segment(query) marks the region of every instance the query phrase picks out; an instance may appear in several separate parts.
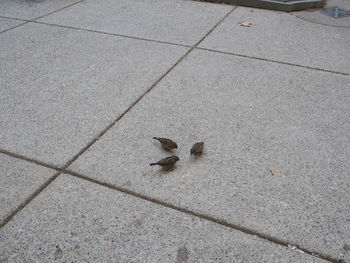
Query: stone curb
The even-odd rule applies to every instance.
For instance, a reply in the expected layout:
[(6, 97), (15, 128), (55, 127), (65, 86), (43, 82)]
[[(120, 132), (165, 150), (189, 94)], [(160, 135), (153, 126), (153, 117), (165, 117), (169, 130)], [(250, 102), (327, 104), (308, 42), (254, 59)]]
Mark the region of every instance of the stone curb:
[(286, 1), (280, 0), (199, 0), (202, 1), (220, 3), (242, 6), (275, 10), (289, 12), (296, 11), (313, 8), (323, 8), (325, 1), (323, 0), (296, 0), (292, 1), (284, 0)]

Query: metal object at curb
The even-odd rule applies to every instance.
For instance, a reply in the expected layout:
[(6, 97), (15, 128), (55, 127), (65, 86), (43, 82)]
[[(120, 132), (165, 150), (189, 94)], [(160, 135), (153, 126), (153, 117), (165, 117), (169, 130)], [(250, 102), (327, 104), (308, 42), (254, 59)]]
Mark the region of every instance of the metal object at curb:
[(339, 8), (328, 8), (330, 9), (321, 10), (321, 13), (325, 14), (334, 18), (350, 17), (350, 10), (346, 10)]

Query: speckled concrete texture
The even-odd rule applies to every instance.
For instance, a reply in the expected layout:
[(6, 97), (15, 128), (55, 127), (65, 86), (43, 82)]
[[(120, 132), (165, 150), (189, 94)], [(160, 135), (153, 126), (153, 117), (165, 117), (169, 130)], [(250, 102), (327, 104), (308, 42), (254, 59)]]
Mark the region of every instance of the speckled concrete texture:
[[(209, 4), (199, 2), (183, 0), (174, 1), (172, 0), (130, 0), (126, 1), (120, 0), (103, 0), (97, 1), (91, 0), (87, 0), (75, 6), (40, 20), (46, 22), (63, 25), (68, 25), (78, 27), (131, 36), (183, 44), (193, 45), (199, 41), (210, 29), (232, 9), (233, 6)], [(102, 15), (95, 15), (97, 13)]]
[(66, 162), (133, 103), (186, 52), (187, 48), (93, 33), (67, 29), (38, 24), (29, 23), (0, 35), (2, 46), (0, 69), (0, 121), (1, 125), (0, 142), (0, 148), (57, 165), (61, 165)]
[[(350, 54), (349, 50), (350, 42), (350, 28), (343, 28), (326, 26), (306, 21), (286, 13), (267, 10), (239, 7), (211, 34), (201, 43), (201, 47), (238, 54), (274, 60), (301, 65), (346, 73), (350, 74)], [(253, 24), (249, 27), (243, 27), (238, 23), (243, 21), (248, 21)]]
[(78, 2), (78, 0), (0, 0), (0, 16), (4, 16), (22, 19), (33, 19), (42, 16), (59, 9), (70, 5), (74, 3)]
[(210, 262), (325, 262), (317, 258), (243, 233), (136, 198), (121, 193), (80, 179), (65, 175), (61, 175), (32, 202), (17, 215), (13, 220), (0, 230), (0, 262), (47, 262), (51, 261), (60, 262)]
[(24, 22), (21, 21), (8, 19), (0, 18), (0, 32), (4, 31), (5, 30), (9, 29), (22, 23)]
[[(342, 247), (350, 237), (349, 171), (350, 141), (349, 133), (350, 125), (350, 81), (346, 76), (263, 61), (195, 50), (108, 132), (69, 168), (78, 172), (103, 181), (125, 187), (146, 195), (192, 210), (217, 217), (258, 232), (267, 234), (288, 242), (298, 244), (313, 251), (325, 253), (336, 258), (349, 258), (350, 256)], [(178, 149), (173, 152), (181, 158), (174, 171), (166, 172), (148, 165), (151, 161), (156, 161), (167, 155), (151, 137), (156, 136), (172, 138), (178, 143)], [(205, 154), (199, 158), (190, 157), (189, 152), (193, 142), (205, 141)]]
[[(350, 27), (345, 26), (347, 19), (337, 22), (314, 11), (299, 13), (287, 13), (187, 0), (4, 0), (0, 2), (0, 38), (0, 171), (0, 262), (274, 262), (321, 262), (320, 257), (333, 262), (350, 262), (350, 51)], [(173, 170), (165, 170), (148, 164), (174, 154), (180, 158)], [(152, 137), (167, 137), (177, 141), (178, 149), (166, 153)], [(200, 156), (190, 156), (192, 144), (204, 141), (204, 153)], [(48, 167), (64, 167), (68, 160), (71, 165), (59, 175)], [(345, 0), (330, 0), (328, 4), (346, 8)], [(238, 22), (252, 22), (251, 27), (242, 27)], [(200, 39), (205, 41), (192, 48)]]
[(0, 222), (2, 221), (34, 192), (48, 179), (56, 173), (53, 170), (17, 159), (0, 153)]

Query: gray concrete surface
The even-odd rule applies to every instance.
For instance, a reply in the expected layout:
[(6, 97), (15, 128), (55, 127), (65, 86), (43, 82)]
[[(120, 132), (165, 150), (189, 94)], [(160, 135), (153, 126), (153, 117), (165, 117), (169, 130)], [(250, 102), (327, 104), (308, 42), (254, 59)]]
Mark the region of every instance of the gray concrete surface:
[(34, 19), (38, 17), (42, 16), (59, 9), (63, 8), (79, 1), (80, 0), (49, 0), (51, 1), (43, 0), (0, 0), (0, 16), (4, 16), (22, 19)]
[(6, 48), (1, 54), (1, 60), (7, 62), (0, 64), (1, 87), (0, 96), (0, 119), (2, 131), (0, 135), (0, 148), (4, 149), (57, 165), (62, 165), (81, 149), (112, 121), (118, 117), (125, 110), (186, 52), (187, 48), (118, 37), (43, 25), (30, 23), (0, 35), (0, 41)]
[(42, 184), (52, 176), (55, 174), (55, 171), (47, 168), (24, 161), (16, 159), (0, 153), (0, 223), (23, 202)]
[[(119, 185), (161, 200), (196, 211), (214, 216), (251, 229), (278, 237), (291, 243), (296, 243), (315, 251), (326, 251), (336, 257), (344, 256), (343, 243), (350, 238), (350, 214), (348, 173), (350, 169), (348, 159), (350, 155), (350, 114), (349, 78), (344, 76), (244, 58), (195, 50), (114, 127), (74, 163), (69, 169), (109, 183)], [(170, 173), (165, 173), (147, 164), (167, 156), (152, 139), (153, 135), (172, 138), (178, 143), (180, 161), (177, 169)], [(189, 151), (193, 142), (205, 141), (206, 153), (201, 159), (190, 158)], [(270, 169), (275, 171), (275, 175), (271, 176)]]
[(0, 18), (0, 32), (4, 31), (5, 30), (9, 29), (18, 25), (22, 23), (23, 23), (23, 22), (15, 20)]
[[(182, 0), (83, 1), (71, 6), (76, 1), (42, 0), (0, 1), (0, 16), (15, 17), (24, 20), (46, 15), (40, 22), (30, 22), (12, 29), (12, 20), (1, 19), (0, 26), (10, 29), (0, 35), (0, 132), (0, 170), (0, 219), (11, 218), (0, 230), (0, 262), (99, 261), (217, 262), (320, 262), (318, 256), (331, 262), (350, 261), (350, 178), (350, 85), (349, 28), (331, 25), (326, 18), (311, 22), (292, 14), (238, 7), (225, 19), (232, 6)], [(173, 171), (165, 171), (148, 164), (169, 155), (153, 140), (154, 136), (170, 137), (178, 143), (179, 149), (173, 152), (181, 159)], [(67, 171), (45, 187), (41, 193), (33, 195), (55, 173), (46, 166), (61, 166), (79, 153), (83, 154), (68, 168), (80, 175), (81, 179), (72, 177), (73, 172)], [(197, 159), (188, 155), (192, 144), (198, 141), (205, 141), (205, 154)], [(192, 45), (207, 35), (200, 47), (214, 50), (189, 49), (178, 44)], [(126, 194), (98, 185), (105, 183), (120, 187), (130, 192)], [(254, 24), (248, 28), (239, 26), (239, 21), (249, 21)], [(130, 110), (117, 121), (113, 127), (108, 126), (131, 106)], [(336, 2), (343, 4), (342, 0), (332, 0), (329, 4)], [(18, 205), (27, 200), (23, 209)], [(95, 137), (107, 128), (100, 138)]]
[[(265, 10), (254, 9), (242, 7), (238, 7), (213, 33), (201, 43), (201, 47), (244, 55), (274, 60), (306, 66), (346, 73), (350, 73), (350, 54), (349, 50), (350, 42), (350, 28), (343, 28), (326, 26), (306, 21), (287, 13)], [(242, 21), (247, 21), (252, 22), (252, 27), (243, 27), (238, 23)]]
[(46, 262), (50, 261), (61, 262), (190, 262), (319, 262), (325, 262), (312, 256), (271, 243), (213, 223), (150, 203), (83, 180), (64, 175), (60, 177), (42, 193), (16, 217), (0, 231), (0, 262)]
[(232, 9), (232, 6), (208, 4), (199, 2), (189, 1), (138, 0), (131, 0), (127, 1), (103, 0), (97, 1), (91, 0), (87, 0), (75, 6), (39, 20), (45, 22), (63, 25), (67, 25), (113, 33), (156, 40), (172, 42), (182, 44), (193, 45), (201, 39), (212, 27), (216, 23), (227, 13)]

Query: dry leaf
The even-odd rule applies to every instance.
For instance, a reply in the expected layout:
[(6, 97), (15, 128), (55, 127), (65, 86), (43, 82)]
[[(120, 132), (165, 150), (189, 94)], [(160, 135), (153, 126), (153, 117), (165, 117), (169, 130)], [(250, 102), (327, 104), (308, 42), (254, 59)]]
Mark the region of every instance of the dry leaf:
[(250, 27), (252, 23), (250, 22), (245, 22), (241, 21), (243, 22), (239, 22), (240, 25), (246, 27)]
[(275, 171), (271, 169), (270, 172), (273, 177), (275, 175)]

